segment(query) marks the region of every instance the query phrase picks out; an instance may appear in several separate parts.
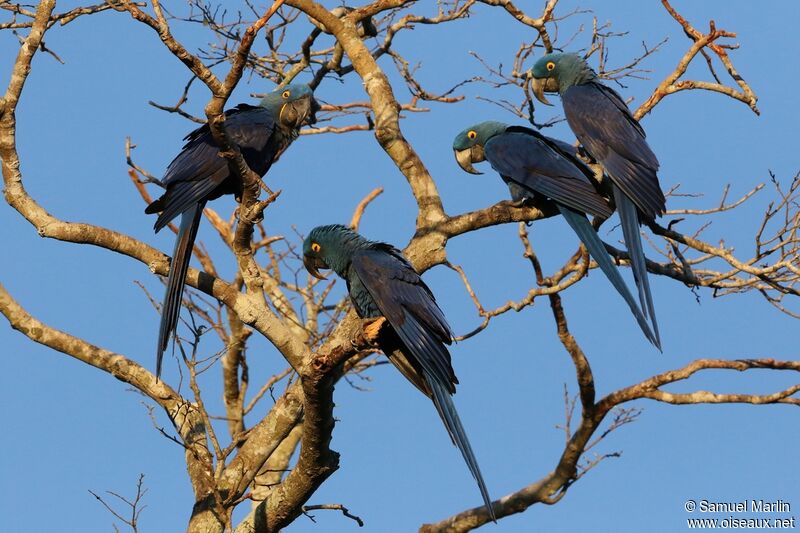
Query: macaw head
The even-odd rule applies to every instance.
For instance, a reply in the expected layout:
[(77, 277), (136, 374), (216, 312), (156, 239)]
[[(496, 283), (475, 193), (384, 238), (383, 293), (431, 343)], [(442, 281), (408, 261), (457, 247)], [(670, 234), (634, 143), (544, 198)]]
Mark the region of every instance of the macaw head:
[(303, 246), (303, 262), (306, 269), (312, 276), (325, 280), (325, 276), (320, 273), (318, 269), (331, 269), (344, 278), (354, 252), (370, 242), (349, 227), (339, 224), (314, 227), (304, 241)]
[(494, 136), (503, 132), (507, 129), (508, 125), (500, 122), (492, 121), (485, 121), (465, 129), (456, 136), (453, 143), (453, 148), (457, 162), (462, 169), (471, 174), (482, 174), (471, 165), (485, 160), (484, 147), (485, 143)]
[(271, 111), (277, 122), (290, 129), (298, 129), (304, 125), (309, 125), (316, 122), (316, 112), (321, 108), (314, 97), (312, 89), (307, 84), (295, 83), (275, 90), (265, 96), (258, 104)]
[(547, 105), (553, 105), (544, 97), (544, 92), (562, 92), (571, 86), (581, 84), (596, 78), (596, 75), (580, 55), (567, 53), (551, 53), (540, 58), (529, 71), (529, 75), (532, 79), (532, 86), (534, 94), (539, 101)]

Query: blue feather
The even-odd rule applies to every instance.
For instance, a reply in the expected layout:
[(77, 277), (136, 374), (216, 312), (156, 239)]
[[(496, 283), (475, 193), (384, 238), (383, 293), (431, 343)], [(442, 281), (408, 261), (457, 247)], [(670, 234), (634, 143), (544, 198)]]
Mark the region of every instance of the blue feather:
[(180, 227), (176, 241), (167, 281), (164, 302), (162, 308), (158, 338), (156, 376), (160, 376), (163, 354), (168, 344), (169, 338), (176, 331), (180, 310), (185, 280), (192, 252), (194, 242), (205, 202), (199, 202), (182, 213)]
[[(576, 157), (574, 147), (555, 139), (548, 138), (533, 130), (515, 126), (507, 127), (496, 134), (499, 123), (482, 123), (466, 130), (478, 133), (473, 142), (483, 142), (484, 156), (508, 185), (513, 199), (517, 201), (539, 194), (553, 201), (569, 224), (581, 240), (606, 276), (631, 309), (633, 315), (648, 340), (658, 346), (660, 341), (647, 322), (646, 313), (638, 305), (593, 227), (586, 217), (585, 213), (608, 219), (612, 212), (606, 200), (594, 189), (592, 171)], [(453, 141), (456, 150), (469, 146), (469, 137), (463, 132)], [(493, 135), (487, 139), (481, 139), (487, 131)]]
[(651, 320), (654, 345), (661, 351), (660, 335), (655, 315), (639, 228), (640, 219), (651, 221), (666, 212), (666, 199), (661, 189), (657, 174), (659, 167), (658, 159), (648, 144), (644, 129), (631, 113), (621, 96), (611, 88), (601, 83), (583, 58), (574, 54), (548, 54), (538, 60), (530, 72), (537, 81), (537, 86), (542, 89), (541, 80), (553, 78), (557, 82), (567, 122), (586, 151), (602, 166), (613, 183), (613, 191), (617, 208), (619, 212), (625, 241), (629, 251), (633, 273), (638, 290), (642, 313)]
[(584, 215), (564, 206), (558, 205), (560, 212), (586, 247), (590, 254), (611, 283), (628, 305), (645, 336), (655, 345), (660, 346), (657, 338), (650, 329), (646, 317), (640, 309), (624, 281), (616, 266), (612, 261), (603, 243), (589, 221)]
[[(495, 520), (491, 499), (466, 434), (451, 398), (458, 381), (453, 371), (447, 345), (452, 342), (452, 332), (431, 291), (400, 251), (386, 244), (368, 241), (344, 226), (323, 226), (313, 229), (304, 243), (304, 256), (315, 255), (348, 281), (348, 292), (359, 316), (373, 318), (383, 315), (389, 323), (391, 333), (380, 341), (382, 350), (405, 377), (432, 400), (453, 442), (457, 446), (476, 481), (490, 517)], [(317, 252), (311, 247), (312, 242), (318, 245)]]
[(642, 309), (647, 316), (648, 312), (652, 322), (654, 335), (654, 345), (661, 351), (660, 335), (654, 309), (653, 299), (651, 294), (639, 227), (638, 211), (635, 203), (623, 193), (620, 188), (614, 185), (614, 195), (621, 222), (624, 239), (628, 249), (635, 281), (639, 291), (639, 295)]
[(451, 397), (447, 390), (431, 375), (425, 371), (425, 376), (431, 388), (433, 402), (453, 441), (461, 453), (479, 487), (486, 508), (492, 521), (496, 523), (496, 518), (491, 500), (476, 459)]

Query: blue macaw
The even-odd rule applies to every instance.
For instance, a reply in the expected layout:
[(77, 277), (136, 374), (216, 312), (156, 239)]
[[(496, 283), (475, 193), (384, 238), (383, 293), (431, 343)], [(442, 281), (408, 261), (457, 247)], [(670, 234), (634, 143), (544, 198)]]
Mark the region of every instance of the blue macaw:
[(346, 281), (350, 298), (359, 317), (366, 319), (364, 329), (365, 337), (379, 346), (393, 364), (415, 387), (432, 400), (451, 438), (462, 454), (478, 486), (491, 520), (496, 521), (491, 501), (476, 459), (451, 397), (458, 382), (451, 365), (451, 358), (447, 347), (452, 341), (452, 334), (448, 324), (431, 291), (400, 251), (389, 244), (367, 240), (356, 232), (342, 225), (327, 225), (314, 228), (305, 240), (303, 246), (303, 262), (310, 275), (323, 279), (318, 269), (331, 269)]
[[(163, 353), (171, 336), (176, 331), (186, 275), (201, 216), (206, 202), (227, 194), (234, 194), (238, 200), (242, 193), (242, 182), (230, 175), (227, 159), (221, 157), (208, 126), (204, 125), (186, 135), (184, 148), (169, 165), (162, 181), (167, 191), (144, 210), (146, 214), (160, 213), (153, 228), (158, 232), (180, 213), (181, 221), (168, 277), (158, 337), (156, 375), (160, 376)], [(258, 106), (241, 104), (225, 112), (225, 128), (232, 141), (237, 144), (248, 166), (260, 176), (264, 176), (272, 164), (297, 136), (302, 125), (313, 123), (319, 106), (310, 87), (304, 84), (293, 84), (271, 92), (261, 100)]]
[(580, 56), (573, 54), (554, 54), (543, 55), (534, 65), (530, 72), (534, 94), (543, 103), (551, 105), (544, 96), (544, 90), (557, 90), (561, 96), (567, 122), (579, 141), (590, 155), (601, 164), (613, 183), (613, 195), (620, 217), (624, 238), (631, 257), (631, 264), (643, 310), (651, 319), (657, 346), (661, 350), (660, 338), (639, 229), (640, 221), (652, 221), (666, 212), (666, 201), (657, 177), (659, 162), (647, 143), (644, 129), (633, 117), (623, 99), (611, 88), (601, 83), (596, 74)]
[(605, 199), (594, 189), (592, 171), (575, 156), (575, 148), (562, 141), (547, 137), (532, 129), (491, 121), (486, 121), (467, 128), (456, 136), (453, 147), (457, 162), (466, 171), (473, 174), (480, 174), (472, 164), (487, 160), (508, 186), (513, 200), (519, 203), (537, 196), (552, 200), (612, 284), (628, 305), (646, 337), (656, 345), (656, 339), (639, 307), (592, 225), (587, 218), (586, 213), (604, 219), (611, 217), (612, 211)]

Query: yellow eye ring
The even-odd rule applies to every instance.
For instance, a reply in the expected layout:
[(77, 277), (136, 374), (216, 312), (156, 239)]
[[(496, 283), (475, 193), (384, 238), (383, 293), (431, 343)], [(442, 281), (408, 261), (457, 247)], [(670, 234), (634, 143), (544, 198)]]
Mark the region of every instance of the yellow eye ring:
[(468, 139), (473, 140), (477, 137), (477, 133), (473, 130), (471, 130), (467, 132), (467, 135)]
[(555, 69), (556, 65), (555, 63), (551, 61), (552, 62), (547, 62), (546, 67), (546, 68), (548, 71), (552, 71)]
[(311, 250), (316, 253), (317, 253), (321, 250), (321, 246), (317, 243), (312, 243), (311, 246)]
[(282, 93), (282, 98), (287, 99), (291, 96), (291, 92), (288, 90), (287, 90)]

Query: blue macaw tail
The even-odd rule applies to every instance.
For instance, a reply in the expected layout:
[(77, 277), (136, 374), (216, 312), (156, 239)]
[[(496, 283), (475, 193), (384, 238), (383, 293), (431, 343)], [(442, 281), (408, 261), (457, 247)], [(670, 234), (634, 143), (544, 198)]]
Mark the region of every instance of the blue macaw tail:
[(661, 351), (661, 343), (648, 276), (639, 228), (638, 209), (632, 200), (628, 198), (618, 186), (614, 185), (614, 196), (621, 223), (624, 238), (631, 260), (631, 264), (634, 277), (639, 293), (640, 302), (645, 315), (649, 315), (652, 324), (655, 337), (654, 345)]
[(658, 339), (652, 332), (645, 315), (639, 307), (624, 281), (619, 271), (606, 250), (603, 243), (585, 215), (565, 206), (557, 204), (562, 215), (578, 236), (603, 272), (628, 305), (636, 320), (648, 340), (659, 347)]
[(156, 375), (160, 377), (163, 355), (169, 341), (170, 335), (175, 333), (179, 316), (185, 280), (192, 252), (194, 242), (205, 203), (205, 201), (201, 201), (182, 213), (180, 227), (177, 237), (169, 272), (161, 317), (158, 339)]
[(476, 459), (449, 392), (431, 375), (426, 371), (424, 371), (426, 379), (430, 387), (434, 404), (454, 443), (460, 451), (477, 483), (487, 510), (492, 521), (496, 523), (496, 519), (491, 500)]

